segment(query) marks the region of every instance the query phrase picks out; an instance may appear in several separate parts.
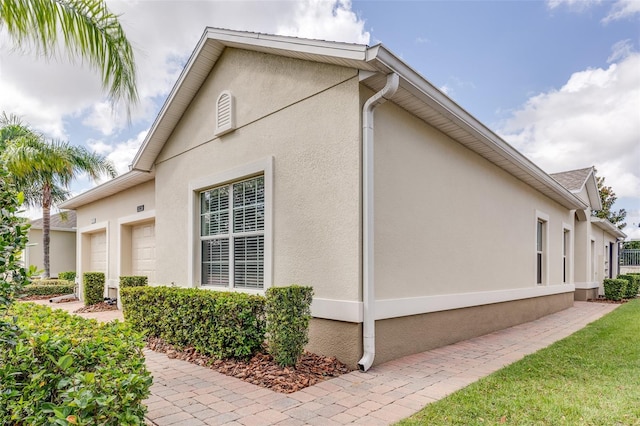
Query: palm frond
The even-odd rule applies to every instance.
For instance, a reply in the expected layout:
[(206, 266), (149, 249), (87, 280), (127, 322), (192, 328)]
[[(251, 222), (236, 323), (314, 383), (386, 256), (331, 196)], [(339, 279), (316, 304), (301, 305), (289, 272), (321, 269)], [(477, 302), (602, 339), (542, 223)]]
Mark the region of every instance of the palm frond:
[(131, 106), (138, 101), (136, 82), (136, 70), (133, 50), (118, 20), (118, 16), (111, 13), (103, 0), (0, 0), (0, 26), (4, 26), (9, 34), (19, 46), (32, 46), (49, 57), (55, 53), (61, 40), (64, 44), (71, 56), (85, 59), (94, 68), (100, 70), (103, 88), (107, 90), (113, 106), (121, 100), (125, 101), (127, 117), (130, 117)]

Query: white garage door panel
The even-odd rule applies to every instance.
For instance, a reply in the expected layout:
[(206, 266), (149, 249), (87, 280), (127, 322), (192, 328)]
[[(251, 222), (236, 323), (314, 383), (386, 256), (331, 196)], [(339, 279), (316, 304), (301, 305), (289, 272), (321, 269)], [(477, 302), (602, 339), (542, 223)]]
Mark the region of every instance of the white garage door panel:
[(94, 272), (106, 272), (107, 261), (106, 238), (106, 232), (98, 232), (90, 235), (90, 247), (91, 245), (89, 271)]
[(132, 229), (132, 275), (138, 275), (147, 276), (150, 284), (155, 282), (155, 266), (156, 261), (155, 250), (155, 223), (134, 226)]

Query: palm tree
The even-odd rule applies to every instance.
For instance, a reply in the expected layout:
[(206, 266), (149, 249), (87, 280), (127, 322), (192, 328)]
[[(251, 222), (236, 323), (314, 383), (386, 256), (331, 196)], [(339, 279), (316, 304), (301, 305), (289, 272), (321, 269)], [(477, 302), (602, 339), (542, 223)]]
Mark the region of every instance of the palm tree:
[(16, 188), (24, 193), (25, 204), (42, 208), (43, 224), (44, 278), (50, 278), (50, 264), (49, 260), (50, 244), (50, 214), (52, 206), (67, 199), (69, 195), (69, 185), (79, 174), (86, 173), (91, 179), (96, 180), (105, 175), (112, 177), (116, 176), (115, 168), (107, 159), (84, 148), (61, 141), (47, 141), (43, 136), (24, 125), (14, 116), (7, 116), (3, 114), (0, 118), (0, 146), (4, 147), (0, 160), (8, 170)]
[(113, 106), (123, 99), (126, 105), (127, 116), (130, 117), (130, 107), (137, 102), (136, 73), (133, 50), (125, 35), (116, 15), (111, 13), (103, 0), (0, 0), (0, 29), (5, 28), (18, 47), (32, 46), (45, 55), (51, 56), (60, 44), (64, 44), (70, 56), (74, 58), (79, 57), (87, 61), (94, 68), (100, 71), (103, 87), (107, 90)]

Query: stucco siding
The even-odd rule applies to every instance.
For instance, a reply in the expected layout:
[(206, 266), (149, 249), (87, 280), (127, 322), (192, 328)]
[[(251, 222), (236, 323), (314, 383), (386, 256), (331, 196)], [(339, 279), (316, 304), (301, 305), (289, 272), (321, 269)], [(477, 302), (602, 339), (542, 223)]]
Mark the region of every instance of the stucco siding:
[[(273, 163), (272, 225), (273, 285), (280, 286), (294, 283), (313, 286), (317, 297), (358, 301), (360, 277), (360, 162), (358, 84), (355, 70), (230, 49), (219, 61), (166, 144), (156, 163), (158, 280), (184, 286), (198, 285), (199, 274), (195, 271), (193, 282), (188, 282), (189, 271), (198, 260), (189, 257), (190, 238), (196, 239), (191, 248), (197, 253), (198, 226), (190, 237), (196, 217), (189, 217), (189, 200), (198, 194), (190, 194), (189, 184), (197, 180), (227, 172), (270, 157)], [(235, 97), (238, 129), (221, 137), (214, 137), (214, 103), (222, 90), (230, 90)]]
[(375, 126), (375, 213), (376, 298), (383, 299), (530, 288), (536, 286), (536, 225), (538, 212), (546, 221), (548, 244), (545, 248), (544, 285), (562, 284), (562, 247), (563, 223), (573, 224), (571, 212), (425, 123), (389, 102), (376, 109)]
[[(52, 230), (50, 233), (50, 273), (51, 277), (57, 277), (60, 272), (75, 271), (76, 267), (76, 233), (69, 231), (58, 231)], [(25, 258), (26, 266), (35, 265), (39, 271), (44, 269), (44, 259), (42, 233), (42, 229), (30, 229), (28, 234), (29, 244), (27, 247)]]
[[(128, 258), (131, 254), (130, 240), (120, 227), (125, 226), (119, 222), (126, 217), (129, 223), (136, 222), (136, 217), (141, 221), (153, 220), (148, 216), (155, 210), (155, 184), (152, 180), (116, 194), (83, 206), (77, 209), (78, 239), (77, 273), (81, 274), (90, 270), (91, 266), (91, 234), (104, 232), (106, 240), (106, 266), (105, 271), (107, 283), (113, 285), (117, 284), (120, 274), (128, 274), (128, 271), (121, 270), (122, 266), (128, 264)], [(144, 210), (137, 212), (138, 206), (144, 206)]]

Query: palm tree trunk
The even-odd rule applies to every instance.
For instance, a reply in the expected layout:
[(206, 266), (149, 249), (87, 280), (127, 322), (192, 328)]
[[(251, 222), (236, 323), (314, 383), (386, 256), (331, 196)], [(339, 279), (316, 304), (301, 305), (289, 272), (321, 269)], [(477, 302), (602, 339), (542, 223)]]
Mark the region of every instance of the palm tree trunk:
[(45, 184), (43, 188), (43, 198), (42, 202), (43, 216), (43, 251), (44, 273), (43, 278), (47, 279), (50, 278), (50, 219), (51, 197), (51, 187)]

